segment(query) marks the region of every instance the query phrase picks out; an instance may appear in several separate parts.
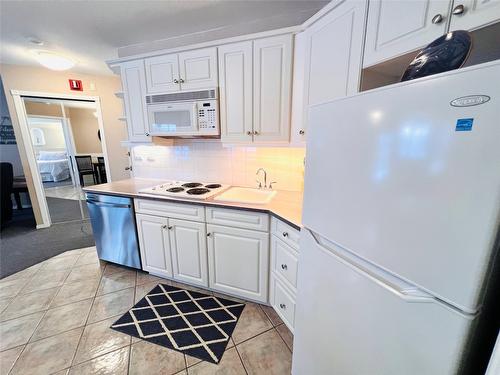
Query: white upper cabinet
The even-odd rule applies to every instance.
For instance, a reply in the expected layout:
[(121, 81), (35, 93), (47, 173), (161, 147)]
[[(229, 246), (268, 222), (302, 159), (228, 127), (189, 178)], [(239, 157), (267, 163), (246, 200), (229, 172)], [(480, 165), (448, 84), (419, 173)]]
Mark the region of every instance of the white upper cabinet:
[(253, 137), (252, 76), (253, 78), (252, 69), (253, 64), (252, 55), (252, 40), (240, 43), (230, 44), (219, 47), (218, 51), (219, 69), (220, 114), (222, 140), (226, 142), (251, 142)]
[(183, 281), (192, 284), (208, 287), (207, 241), (205, 223), (201, 223), (182, 220), (169, 219), (170, 247), (172, 256), (173, 276), (176, 280)]
[(181, 90), (197, 90), (207, 88), (213, 88), (218, 86), (217, 61), (217, 48), (213, 48), (199, 49), (181, 53), (179, 55), (179, 67)]
[(217, 50), (214, 46), (213, 48), (198, 49), (177, 54), (172, 54), (157, 56), (145, 59), (145, 63), (147, 82), (147, 93), (151, 94), (158, 93), (166, 93), (186, 90), (189, 91), (218, 87), (217, 60)]
[(147, 87), (148, 93), (163, 93), (179, 91), (180, 90), (179, 75), (179, 71), (178, 54), (170, 54), (168, 55), (157, 56), (145, 59), (145, 64)]
[(145, 103), (146, 85), (144, 66), (144, 60), (136, 60), (123, 63), (120, 66), (120, 72), (122, 83), (122, 88), (124, 92), (124, 103), (127, 126), (128, 134), (130, 142), (150, 142), (151, 138), (146, 135), (148, 131)]
[(372, 0), (369, 4), (369, 10), (366, 35), (366, 43), (363, 66), (370, 66), (380, 62), (406, 53), (424, 46), (445, 33), (447, 29), (450, 1), (442, 0), (418, 0), (396, 1)]
[(450, 23), (450, 31), (457, 30), (474, 30), (488, 25), (500, 21), (500, 1), (496, 0), (455, 0), (453, 4)]
[(343, 2), (314, 23), (296, 38), (296, 45), (293, 100), (294, 106), (292, 136), (292, 143), (299, 143), (304, 141), (307, 134), (307, 124), (308, 110), (310, 106), (325, 102), (358, 92), (362, 66), (362, 57), (364, 30), (366, 15), (366, 2), (360, 1)]
[(259, 142), (289, 142), (290, 123), (291, 85), (292, 63), (292, 52), (293, 38), (291, 34), (255, 40), (253, 51), (253, 73), (254, 84), (253, 103), (254, 141)]

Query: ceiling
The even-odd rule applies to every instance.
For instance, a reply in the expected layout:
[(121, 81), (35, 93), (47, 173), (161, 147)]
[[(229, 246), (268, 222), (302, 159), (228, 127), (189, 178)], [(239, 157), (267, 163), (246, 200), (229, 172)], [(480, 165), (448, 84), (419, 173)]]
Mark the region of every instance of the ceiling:
[[(9, 1), (1, 0), (0, 5), (0, 39), (1, 47), (0, 62), (8, 64), (37, 65), (32, 50), (46, 50), (55, 51), (77, 60), (77, 65), (70, 71), (95, 74), (111, 74), (104, 61), (121, 56), (174, 46), (182, 42), (182, 36), (192, 36), (189, 40), (206, 41), (300, 24), (324, 6), (328, 1), (274, 0), (197, 0), (176, 0), (152, 1), (148, 0), (122, 1), (101, 0), (97, 1)], [(34, 45), (30, 40), (35, 39), (45, 42), (43, 46)]]

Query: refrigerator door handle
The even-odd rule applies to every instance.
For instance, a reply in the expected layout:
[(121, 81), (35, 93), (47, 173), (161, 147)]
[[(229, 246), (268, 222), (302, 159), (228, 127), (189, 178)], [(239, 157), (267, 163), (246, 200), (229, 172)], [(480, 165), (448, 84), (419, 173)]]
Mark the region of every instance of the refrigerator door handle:
[(434, 296), (405, 281), (374, 265), (361, 258), (349, 251), (328, 240), (321, 236), (309, 230), (309, 231), (316, 242), (318, 247), (327, 252), (331, 253), (338, 258), (345, 264), (364, 276), (369, 278), (378, 284), (407, 302), (412, 303), (432, 303), (437, 302)]

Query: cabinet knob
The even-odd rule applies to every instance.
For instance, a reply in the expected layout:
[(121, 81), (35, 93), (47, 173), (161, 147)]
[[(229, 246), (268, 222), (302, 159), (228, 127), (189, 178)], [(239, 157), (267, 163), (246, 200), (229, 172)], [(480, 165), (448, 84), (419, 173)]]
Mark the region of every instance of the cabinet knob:
[(179, 82), (179, 80), (175, 79), (174, 78), (173, 83), (178, 84)]
[(253, 133), (251, 131), (247, 131), (247, 135), (251, 136)]
[(184, 83), (186, 81), (184, 79), (180, 78), (179, 81), (180, 83)]
[(286, 309), (286, 305), (282, 303), (280, 303), (279, 306), (281, 309)]
[(299, 135), (304, 135), (305, 133), (306, 132), (302, 129), (300, 130), (299, 131)]
[(146, 132), (145, 135), (146, 136), (150, 136), (150, 133)]
[(211, 233), (209, 231), (207, 234), (207, 237), (210, 237), (211, 235)]
[(465, 6), (461, 4), (460, 4), (453, 8), (452, 13), (454, 15), (460, 15), (464, 13), (465, 11)]
[(441, 14), (436, 14), (432, 19), (432, 23), (434, 24), (438, 24), (442, 22), (444, 18), (443, 17)]
[(283, 237), (288, 237), (289, 233), (288, 235), (288, 232), (284, 232), (282, 233)]
[(287, 265), (285, 264), (281, 264), (281, 268), (284, 270), (287, 270)]

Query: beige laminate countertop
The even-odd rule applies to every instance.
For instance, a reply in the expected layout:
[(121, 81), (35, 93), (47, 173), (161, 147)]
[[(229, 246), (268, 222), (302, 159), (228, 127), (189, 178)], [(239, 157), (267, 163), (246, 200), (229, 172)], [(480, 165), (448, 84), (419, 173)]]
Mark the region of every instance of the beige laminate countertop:
[(215, 201), (211, 198), (204, 200), (181, 199), (140, 193), (139, 190), (157, 185), (164, 181), (154, 179), (132, 178), (103, 184), (90, 186), (83, 189), (86, 192), (91, 192), (112, 195), (127, 196), (137, 198), (144, 198), (157, 200), (182, 202), (212, 206), (246, 209), (256, 211), (268, 212), (274, 216), (288, 223), (297, 229), (301, 228), (302, 205), (302, 192), (280, 191), (279, 189), (274, 197), (269, 204), (251, 204)]

